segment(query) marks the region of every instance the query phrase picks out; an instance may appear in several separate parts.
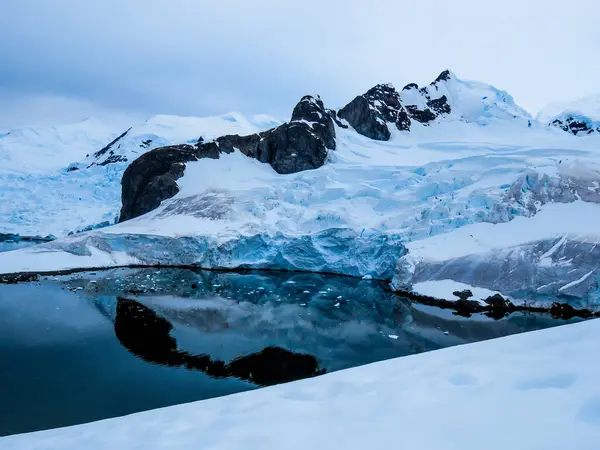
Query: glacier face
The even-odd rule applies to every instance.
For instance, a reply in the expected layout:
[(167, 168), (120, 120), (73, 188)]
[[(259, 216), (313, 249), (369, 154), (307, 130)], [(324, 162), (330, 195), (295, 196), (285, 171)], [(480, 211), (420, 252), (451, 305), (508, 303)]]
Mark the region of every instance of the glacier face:
[[(178, 180), (179, 193), (149, 213), (126, 222), (0, 256), (0, 273), (133, 264), (195, 265), (207, 268), (268, 268), (335, 273), (391, 280), (395, 287), (407, 288), (422, 281), (449, 279), (537, 301), (563, 296), (578, 304), (595, 304), (597, 281), (595, 261), (597, 231), (588, 225), (600, 210), (600, 162), (597, 136), (574, 136), (531, 118), (509, 95), (483, 83), (465, 82), (452, 75), (421, 90), (413, 87), (400, 92), (401, 102), (419, 105), (425, 89), (429, 101), (445, 96), (452, 110), (425, 124), (413, 122), (409, 132), (391, 127), (388, 141), (369, 140), (344, 123), (336, 122), (336, 151), (330, 151), (326, 164), (318, 169), (283, 175), (237, 151), (214, 160), (208, 159), (188, 163), (183, 178)], [(36, 204), (23, 195), (24, 213), (15, 205), (0, 209), (12, 231), (38, 233), (44, 227), (60, 230), (57, 235), (105, 221), (113, 222), (120, 205), (119, 179), (127, 163), (102, 164), (115, 154), (127, 160), (164, 143), (190, 143), (228, 133), (253, 133), (277, 124), (270, 118), (248, 120), (234, 114), (208, 119), (158, 117), (128, 131), (106, 151), (80, 159), (78, 169), (47, 175), (31, 174), (31, 183), (53, 175), (53, 181), (40, 185), (39, 198), (44, 198), (43, 191), (60, 185), (61, 196), (73, 195), (61, 204), (60, 197), (50, 194), (48, 204)], [(547, 255), (564, 238), (561, 248)], [(563, 218), (571, 215), (576, 219), (567, 223)]]

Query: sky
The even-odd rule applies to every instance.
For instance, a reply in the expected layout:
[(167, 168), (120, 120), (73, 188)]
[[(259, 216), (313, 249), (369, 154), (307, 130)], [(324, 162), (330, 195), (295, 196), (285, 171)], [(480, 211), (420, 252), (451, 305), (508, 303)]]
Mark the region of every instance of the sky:
[(573, 100), (600, 91), (600, 26), (600, 2), (594, 0), (339, 0), (104, 0), (98, 2), (75, 0), (3, 0), (0, 21), (0, 130), (26, 125), (70, 123), (92, 116), (104, 122), (122, 125), (158, 114), (202, 116), (238, 111), (247, 114), (266, 113), (280, 119), (288, 118), (296, 102), (305, 94), (320, 94), (327, 107), (340, 107), (379, 82), (393, 82), (399, 89), (409, 82), (428, 84), (446, 67), (463, 79), (482, 81), (509, 92), (521, 106), (533, 114), (550, 102)]

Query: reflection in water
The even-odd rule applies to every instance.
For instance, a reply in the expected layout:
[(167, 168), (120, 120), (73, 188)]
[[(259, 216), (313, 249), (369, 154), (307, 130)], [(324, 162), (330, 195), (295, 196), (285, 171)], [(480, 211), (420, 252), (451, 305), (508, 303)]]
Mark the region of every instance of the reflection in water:
[(148, 362), (175, 367), (184, 367), (188, 369), (200, 371), (214, 378), (234, 377), (252, 382), (259, 385), (267, 386), (315, 376), (324, 373), (325, 369), (319, 370), (316, 358), (311, 355), (292, 352), (280, 347), (266, 347), (262, 351), (238, 358), (227, 364), (223, 361), (211, 359), (210, 355), (204, 354), (194, 355), (178, 349), (176, 339), (169, 335), (173, 327), (169, 321), (159, 316), (149, 308), (134, 300), (119, 297), (114, 325), (115, 333), (121, 344), (133, 354)]
[(451, 311), (413, 304), (391, 293), (384, 284), (375, 281), (323, 275), (275, 272), (214, 272), (173, 269), (119, 269), (43, 278), (39, 282), (0, 286), (0, 435), (66, 426), (235, 393), (320, 374), (325, 367), (330, 372), (385, 359), (567, 323), (544, 315), (517, 314), (495, 321), (479, 314), (467, 319), (455, 316)]

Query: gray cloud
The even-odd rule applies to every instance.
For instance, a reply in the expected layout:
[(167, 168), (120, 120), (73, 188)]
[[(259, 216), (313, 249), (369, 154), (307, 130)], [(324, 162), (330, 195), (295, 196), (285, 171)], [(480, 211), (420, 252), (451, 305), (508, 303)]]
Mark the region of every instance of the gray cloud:
[[(421, 84), (431, 81), (442, 69), (450, 68), (463, 78), (484, 81), (510, 92), (520, 104), (532, 112), (552, 101), (570, 100), (599, 90), (597, 84), (600, 31), (596, 24), (600, 6), (596, 0), (573, 0), (567, 4), (557, 0), (508, 0), (501, 2), (426, 0), (415, 1), (393, 0), (305, 0), (299, 3), (280, 0), (143, 0), (84, 2), (77, 0), (3, 0), (0, 35), (0, 128), (49, 120), (63, 121), (79, 115), (148, 116), (159, 113), (190, 115), (218, 114), (234, 110), (250, 113), (266, 112), (284, 119), (303, 93), (320, 93), (328, 105), (340, 106), (379, 81), (392, 81), (399, 87), (413, 80)], [(36, 98), (44, 100), (45, 108), (32, 107)]]

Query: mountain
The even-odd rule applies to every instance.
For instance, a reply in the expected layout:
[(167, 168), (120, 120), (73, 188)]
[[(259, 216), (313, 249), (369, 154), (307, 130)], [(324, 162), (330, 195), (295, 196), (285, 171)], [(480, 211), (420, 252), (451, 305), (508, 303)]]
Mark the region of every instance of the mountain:
[[(246, 119), (236, 114), (204, 119), (159, 117), (122, 132), (59, 173), (34, 177), (29, 180), (50, 193), (33, 197), (25, 187), (20, 201), (3, 204), (0, 223), (10, 225), (14, 231), (58, 229), (62, 234), (104, 221), (120, 223), (0, 256), (0, 273), (135, 264), (195, 265), (207, 268), (266, 268), (336, 273), (391, 281), (393, 287), (453, 299), (453, 286), (472, 286), (511, 297), (515, 301), (549, 305), (558, 298), (566, 298), (574, 305), (600, 309), (597, 275), (600, 265), (600, 234), (594, 225), (600, 217), (600, 162), (597, 137), (582, 138), (535, 120), (505, 92), (481, 83), (463, 81), (447, 70), (424, 88), (411, 83), (399, 91), (391, 84), (379, 84), (356, 97), (340, 110), (331, 110), (319, 96), (302, 96), (286, 123), (267, 119)], [(3, 178), (3, 192), (11, 191)]]
[(100, 225), (104, 226), (114, 223), (118, 218), (121, 205), (121, 177), (129, 162), (149, 150), (164, 145), (186, 142), (196, 142), (201, 136), (208, 140), (226, 133), (252, 133), (278, 123), (275, 119), (263, 115), (247, 119), (237, 112), (220, 116), (205, 118), (183, 117), (160, 115), (125, 130), (114, 130), (93, 119), (70, 125), (58, 127), (30, 127), (12, 130), (0, 139), (0, 235), (9, 233), (33, 236), (63, 236), (69, 233)]
[(14, 129), (0, 135), (0, 174), (9, 173), (20, 173), (27, 174), (45, 172), (62, 169), (72, 162), (84, 158), (86, 154), (100, 148), (116, 136), (117, 132), (94, 119), (88, 119), (74, 124), (48, 127), (25, 127)]
[(572, 102), (554, 103), (549, 105), (540, 111), (537, 118), (541, 122), (561, 129), (575, 135), (585, 135), (595, 133), (600, 133), (600, 94), (589, 96)]

